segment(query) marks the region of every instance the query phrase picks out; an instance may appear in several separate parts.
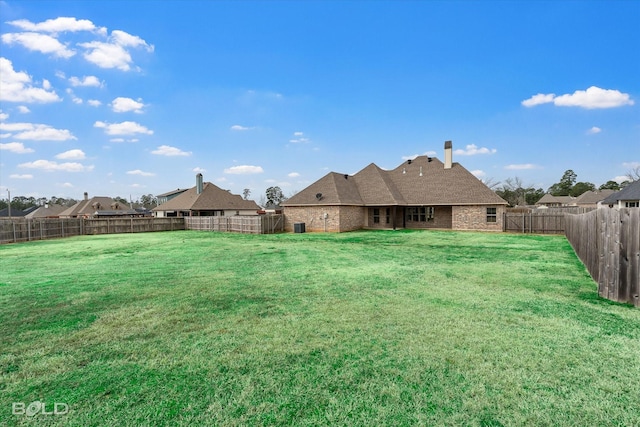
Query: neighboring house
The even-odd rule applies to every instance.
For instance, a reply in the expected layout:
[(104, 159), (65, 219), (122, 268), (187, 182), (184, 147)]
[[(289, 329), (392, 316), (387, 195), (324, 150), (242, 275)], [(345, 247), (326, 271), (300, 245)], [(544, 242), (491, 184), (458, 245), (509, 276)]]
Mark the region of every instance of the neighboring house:
[(151, 210), (156, 217), (211, 216), (256, 215), (261, 208), (254, 201), (243, 199), (240, 195), (235, 195), (226, 190), (220, 188), (209, 182), (203, 182), (203, 178), (202, 174), (197, 174), (196, 179), (196, 186), (189, 189), (176, 196)]
[(178, 189), (161, 194), (156, 196), (158, 205), (163, 204), (188, 190), (186, 189), (182, 189), (178, 188)]
[(448, 140), (445, 144), (445, 163), (433, 157), (421, 156), (404, 162), (393, 170), (385, 170), (372, 163), (354, 175), (331, 172), (284, 202), (285, 230), (293, 232), (296, 223), (305, 223), (305, 231), (326, 231), (341, 232), (366, 228), (379, 229), (390, 229), (403, 228), (420, 229), (433, 228), (463, 230), (484, 230), (503, 231), (503, 216), (507, 203), (461, 165), (452, 161), (452, 143)]
[(547, 192), (535, 205), (539, 207), (545, 206), (543, 207), (555, 207), (576, 206), (576, 198), (569, 196), (554, 196), (548, 193)]
[(65, 206), (54, 204), (45, 204), (44, 206), (40, 206), (35, 210), (24, 216), (29, 219), (54, 218), (58, 217), (60, 213), (61, 213), (68, 208)]
[(61, 218), (82, 218), (105, 217), (139, 216), (136, 211), (132, 209), (126, 204), (114, 200), (111, 198), (98, 196), (88, 199), (88, 193), (85, 192), (83, 200), (66, 209), (58, 215)]
[(600, 206), (602, 201), (615, 192), (615, 190), (605, 189), (606, 190), (587, 191), (581, 195), (576, 198), (575, 205), (579, 207), (591, 208), (595, 208)]
[(609, 196), (603, 200), (602, 205), (607, 205), (611, 207), (621, 208), (640, 207), (640, 179), (629, 184), (621, 190)]
[(12, 207), (10, 213), (8, 208), (4, 208), (0, 210), (0, 217), (5, 218), (9, 218), (9, 212), (11, 218), (24, 217), (34, 208), (29, 208), (26, 210), (21, 210), (13, 208)]

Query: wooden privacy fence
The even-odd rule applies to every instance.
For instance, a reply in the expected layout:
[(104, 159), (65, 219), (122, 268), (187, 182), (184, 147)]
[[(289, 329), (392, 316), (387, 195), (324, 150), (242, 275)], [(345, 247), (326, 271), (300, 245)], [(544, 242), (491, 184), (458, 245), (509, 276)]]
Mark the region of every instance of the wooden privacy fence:
[(599, 296), (615, 301), (632, 304), (640, 308), (640, 208), (610, 209), (606, 208), (579, 215), (567, 215), (565, 220), (566, 226), (566, 235), (574, 250), (598, 285), (598, 292)]
[(565, 213), (561, 212), (532, 212), (510, 213), (508, 212), (504, 214), (503, 223), (503, 231), (511, 232), (528, 233), (553, 234), (562, 234), (565, 230)]
[(0, 244), (10, 243), (85, 235), (146, 232), (161, 231), (185, 230), (184, 218), (106, 218), (86, 219), (74, 218), (28, 219), (20, 218), (18, 219), (6, 219), (0, 220)]
[(272, 215), (244, 216), (201, 216), (185, 217), (185, 225), (186, 229), (207, 231), (230, 232), (257, 234), (272, 234), (278, 232), (284, 231), (284, 216), (279, 214)]

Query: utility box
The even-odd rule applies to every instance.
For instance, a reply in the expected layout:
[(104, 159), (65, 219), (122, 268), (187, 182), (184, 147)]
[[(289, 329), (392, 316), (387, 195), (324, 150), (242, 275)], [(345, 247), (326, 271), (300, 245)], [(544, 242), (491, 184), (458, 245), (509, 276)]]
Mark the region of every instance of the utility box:
[(305, 223), (294, 223), (294, 233), (305, 233)]

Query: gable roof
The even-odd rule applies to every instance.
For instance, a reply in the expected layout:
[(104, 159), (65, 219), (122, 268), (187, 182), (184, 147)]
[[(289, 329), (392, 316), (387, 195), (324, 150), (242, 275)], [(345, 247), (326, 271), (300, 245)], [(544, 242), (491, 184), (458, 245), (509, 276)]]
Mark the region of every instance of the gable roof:
[(66, 206), (54, 204), (49, 204), (51, 205), (41, 206), (26, 215), (25, 214), (26, 218), (38, 218), (55, 217), (68, 208)]
[(156, 195), (156, 197), (168, 197), (174, 195), (179, 194), (185, 191), (187, 191), (187, 189), (183, 189), (177, 188), (179, 189), (174, 190), (164, 193)]
[[(352, 176), (331, 172), (284, 202), (282, 206), (333, 205), (389, 206), (458, 205), (507, 205), (507, 203), (462, 166), (458, 163), (453, 163), (451, 169), (445, 169), (443, 163), (436, 158), (425, 156), (418, 156), (417, 158), (404, 162), (393, 170), (385, 170), (372, 163)], [(321, 199), (317, 198), (315, 194), (322, 194)]]
[(245, 200), (241, 196), (232, 194), (228, 191), (224, 190), (209, 182), (205, 182), (201, 193), (197, 195), (197, 188), (195, 186), (183, 192), (177, 196), (158, 206), (151, 211), (194, 210), (258, 210), (261, 208), (252, 200)]
[(576, 205), (592, 204), (596, 204), (602, 201), (607, 197), (615, 193), (615, 190), (605, 189), (606, 190), (590, 191), (592, 190), (587, 191), (581, 195), (576, 199)]
[(608, 204), (612, 204), (616, 203), (621, 200), (640, 200), (640, 179), (629, 184), (621, 190), (612, 194), (603, 200), (603, 203)]
[(97, 196), (89, 199), (85, 199), (78, 202), (71, 207), (59, 213), (59, 217), (75, 217), (81, 215), (92, 215), (97, 211), (119, 209), (129, 209), (128, 205), (116, 201), (109, 197)]

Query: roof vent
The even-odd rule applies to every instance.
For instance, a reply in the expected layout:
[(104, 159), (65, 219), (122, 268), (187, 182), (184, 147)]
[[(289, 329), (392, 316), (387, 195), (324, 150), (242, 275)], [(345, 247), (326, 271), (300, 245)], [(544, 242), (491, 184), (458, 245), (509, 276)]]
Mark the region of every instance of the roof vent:
[(430, 162), (432, 162), (433, 158), (429, 157), (427, 157), (427, 161)]
[(316, 195), (316, 199), (318, 200), (322, 200), (323, 198), (323, 197), (322, 193), (317, 193)]
[(347, 179), (348, 179), (349, 174), (348, 176), (348, 174), (344, 174), (344, 178)]
[(412, 163), (412, 159), (408, 159), (407, 163), (410, 165)]

